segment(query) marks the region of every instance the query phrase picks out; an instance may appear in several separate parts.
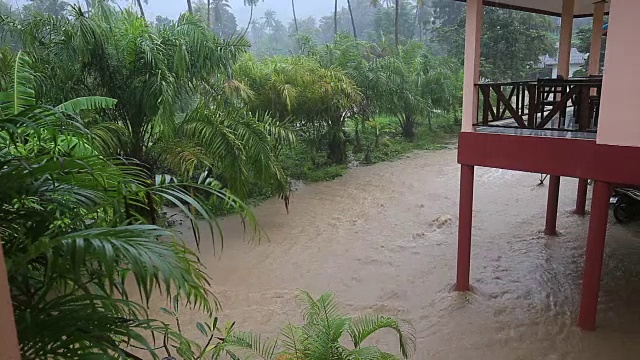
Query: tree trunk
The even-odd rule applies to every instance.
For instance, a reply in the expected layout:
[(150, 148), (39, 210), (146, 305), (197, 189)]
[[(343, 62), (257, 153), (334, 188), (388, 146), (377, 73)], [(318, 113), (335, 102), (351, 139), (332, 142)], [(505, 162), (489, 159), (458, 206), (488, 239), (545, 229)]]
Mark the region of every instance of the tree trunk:
[(136, 0), (137, 2), (137, 4), (139, 8), (140, 14), (143, 19), (145, 19), (145, 16), (143, 6), (141, 0)]
[(292, 11), (293, 13), (293, 17), (296, 33), (297, 36), (299, 36), (299, 31), (297, 19), (296, 14), (295, 4), (295, 0), (291, 0)]
[(416, 135), (415, 123), (413, 118), (409, 116), (404, 116), (404, 120), (401, 124), (402, 132), (402, 136), (406, 139), (410, 141), (412, 141), (415, 139)]
[(243, 34), (243, 36), (247, 34), (250, 28), (253, 16), (253, 12), (254, 8), (253, 6), (250, 6), (250, 15), (249, 20), (247, 24), (246, 28)]
[(301, 51), (301, 46), (300, 42), (299, 31), (296, 13), (295, 4), (295, 0), (291, 0), (292, 11), (293, 13), (293, 18), (295, 27), (296, 35), (296, 40), (298, 47), (298, 51), (302, 52)]
[(211, 29), (211, 0), (207, 0), (207, 26), (210, 31)]
[(342, 126), (343, 126), (342, 119), (341, 115), (332, 120), (329, 130), (328, 156), (327, 156), (330, 161), (335, 164), (344, 164), (347, 159), (345, 139)]
[(421, 23), (420, 18), (420, 8), (419, 3), (416, 7), (416, 11), (415, 20), (414, 29), (417, 29), (420, 41), (422, 41)]
[(400, 0), (395, 0), (395, 43), (396, 49), (399, 49), (399, 10)]
[(338, 17), (338, 0), (335, 0), (334, 3), (334, 37), (337, 36), (338, 30), (338, 25), (337, 21)]
[(191, 0), (187, 0), (188, 10), (189, 14), (193, 15), (193, 9)]
[(350, 16), (351, 20), (352, 28), (354, 37), (357, 41), (357, 34), (356, 27), (353, 14), (351, 3), (351, 0), (347, 0), (347, 3)]

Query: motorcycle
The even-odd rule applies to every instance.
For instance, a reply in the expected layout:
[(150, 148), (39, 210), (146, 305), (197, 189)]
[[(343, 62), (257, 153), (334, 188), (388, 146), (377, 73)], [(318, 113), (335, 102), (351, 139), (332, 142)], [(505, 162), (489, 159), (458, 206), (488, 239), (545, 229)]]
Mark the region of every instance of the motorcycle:
[(613, 214), (615, 219), (621, 224), (628, 223), (639, 218), (640, 218), (640, 190), (628, 188), (614, 188), (614, 194), (611, 200), (613, 204)]

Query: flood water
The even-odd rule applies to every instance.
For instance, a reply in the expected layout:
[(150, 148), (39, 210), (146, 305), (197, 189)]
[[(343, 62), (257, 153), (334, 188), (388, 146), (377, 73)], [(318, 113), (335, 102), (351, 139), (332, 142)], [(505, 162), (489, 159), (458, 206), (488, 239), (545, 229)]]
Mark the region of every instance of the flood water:
[[(607, 241), (597, 331), (593, 333), (580, 331), (576, 326), (588, 218), (570, 214), (575, 202), (576, 180), (562, 179), (557, 237), (546, 237), (543, 233), (547, 187), (536, 186), (540, 175), (481, 168), (476, 170), (471, 281), (474, 294), (452, 293), (455, 276), (459, 167), (456, 163), (456, 150), (416, 153), (399, 161), (352, 169), (336, 181), (306, 185), (294, 194), (288, 216), (280, 200), (270, 199), (254, 211), (269, 239), (257, 244), (248, 244), (241, 224), (233, 218), (223, 220), (225, 249), (220, 258), (215, 256), (208, 241), (203, 241), (202, 258), (212, 278), (213, 290), (223, 304), (222, 320), (236, 320), (238, 329), (249, 330), (272, 336), (288, 321), (299, 322), (300, 316), (295, 300), (296, 289), (305, 289), (316, 295), (331, 289), (350, 314), (373, 312), (401, 317), (412, 322), (416, 329), (418, 359), (640, 359), (640, 225), (621, 226), (610, 220)], [(373, 340), (386, 350), (395, 350), (392, 332)], [(201, 316), (187, 313), (182, 315), (182, 325), (202, 320)]]

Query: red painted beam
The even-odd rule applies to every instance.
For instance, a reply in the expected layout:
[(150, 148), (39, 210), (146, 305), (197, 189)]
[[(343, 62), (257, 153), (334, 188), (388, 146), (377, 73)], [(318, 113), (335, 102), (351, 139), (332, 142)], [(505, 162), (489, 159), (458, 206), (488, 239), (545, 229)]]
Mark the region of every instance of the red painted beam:
[(549, 183), (547, 205), (545, 227), (544, 231), (545, 235), (553, 236), (557, 235), (557, 221), (558, 207), (559, 197), (560, 181), (560, 177), (558, 176), (551, 175), (549, 179)]
[(461, 165), (460, 186), (459, 217), (458, 242), (457, 267), (457, 275), (455, 291), (470, 291), (470, 268), (471, 246), (472, 221), (473, 201), (474, 175), (474, 167), (467, 165)]
[(476, 132), (464, 132), (459, 135), (458, 163), (462, 164), (514, 170), (586, 179), (595, 179), (611, 183), (640, 185), (640, 166), (628, 166), (628, 158), (640, 158), (640, 147), (617, 146), (596, 144), (595, 140), (499, 134)]
[(609, 201), (611, 193), (609, 184), (605, 182), (595, 181), (594, 185), (591, 210), (588, 236), (587, 240), (580, 307), (578, 323), (579, 327), (585, 330), (591, 331), (595, 330), (597, 309), (600, 286), (608, 218)]
[(588, 190), (588, 179), (579, 179), (578, 184), (577, 190), (576, 207), (574, 213), (578, 215), (586, 215), (586, 201)]

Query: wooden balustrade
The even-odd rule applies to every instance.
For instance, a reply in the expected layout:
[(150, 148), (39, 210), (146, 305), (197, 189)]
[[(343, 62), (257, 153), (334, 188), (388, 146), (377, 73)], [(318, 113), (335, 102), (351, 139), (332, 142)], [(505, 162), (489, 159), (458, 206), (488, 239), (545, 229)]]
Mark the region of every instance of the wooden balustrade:
[(597, 127), (602, 81), (597, 78), (563, 80), (559, 79), (541, 79), (537, 81), (490, 83), (477, 84), (479, 97), (479, 107), (477, 125), (534, 129), (595, 132)]

